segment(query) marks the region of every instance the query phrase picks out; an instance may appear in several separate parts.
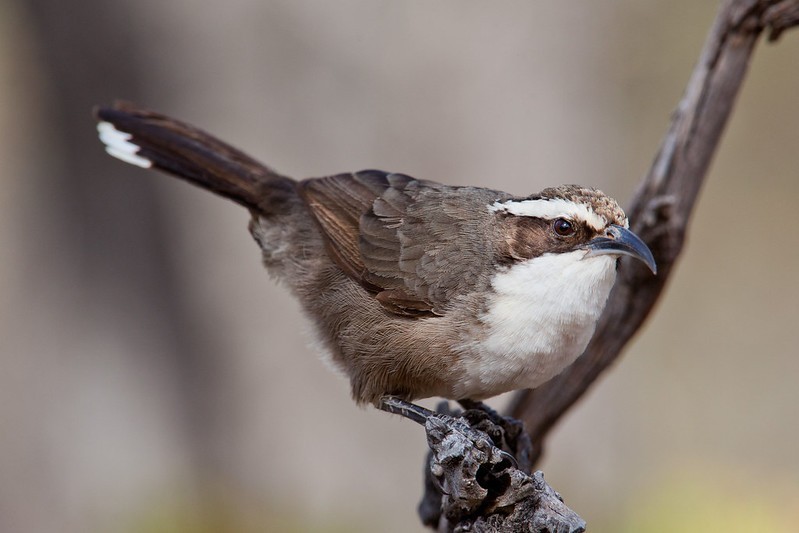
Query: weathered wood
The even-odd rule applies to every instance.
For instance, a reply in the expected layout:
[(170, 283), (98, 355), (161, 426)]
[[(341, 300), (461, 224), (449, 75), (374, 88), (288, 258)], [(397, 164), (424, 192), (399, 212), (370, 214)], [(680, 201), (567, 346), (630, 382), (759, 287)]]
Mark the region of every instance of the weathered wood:
[(529, 441), (518, 422), (505, 420), (489, 409), (477, 405), (456, 416), (449, 413), (445, 401), (436, 413), (429, 413), (425, 425), (430, 453), (428, 458), (425, 496), (418, 509), (424, 524), (439, 531), (505, 532), (511, 531), (578, 533), (585, 530), (585, 523), (544, 480), (542, 471), (527, 475), (528, 464), (517, 464), (510, 452), (524, 458), (529, 454)]

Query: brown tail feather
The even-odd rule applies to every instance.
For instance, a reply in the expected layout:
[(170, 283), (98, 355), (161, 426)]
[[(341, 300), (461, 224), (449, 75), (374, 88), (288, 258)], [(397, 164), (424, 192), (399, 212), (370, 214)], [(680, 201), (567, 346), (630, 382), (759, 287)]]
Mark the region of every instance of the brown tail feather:
[(241, 204), (251, 210), (266, 214), (273, 213), (282, 206), (286, 208), (297, 199), (295, 180), (280, 175), (240, 151), (193, 126), (148, 110), (138, 109), (126, 102), (118, 102), (112, 107), (97, 107), (94, 111), (101, 137), (109, 153), (122, 160), (139, 166), (156, 168)]

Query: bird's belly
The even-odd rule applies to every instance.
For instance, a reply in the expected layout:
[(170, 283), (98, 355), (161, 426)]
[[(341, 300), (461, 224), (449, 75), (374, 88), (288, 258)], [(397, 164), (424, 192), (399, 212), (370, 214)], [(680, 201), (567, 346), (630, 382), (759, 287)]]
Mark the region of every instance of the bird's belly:
[(615, 279), (615, 260), (605, 255), (583, 260), (584, 252), (567, 253), (540, 257), (498, 274), (492, 281), (493, 294), (486, 312), (481, 318), (484, 334), (466, 346), (463, 370), (464, 378), (456, 396), (480, 399), (522, 388), (535, 388), (558, 374), (582, 353), (590, 340)]

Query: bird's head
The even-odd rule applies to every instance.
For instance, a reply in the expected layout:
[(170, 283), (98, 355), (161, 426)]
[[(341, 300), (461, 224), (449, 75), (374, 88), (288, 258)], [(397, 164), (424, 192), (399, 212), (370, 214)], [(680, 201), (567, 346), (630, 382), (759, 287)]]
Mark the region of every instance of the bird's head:
[(630, 256), (643, 262), (652, 272), (656, 274), (656, 264), (650, 249), (636, 234), (629, 230), (627, 217), (616, 201), (599, 190), (575, 185), (564, 185), (559, 187), (549, 188), (529, 197), (498, 200), (490, 205), (488, 209), (503, 220), (503, 230), (498, 249), (500, 260), (512, 263), (550, 254), (577, 252), (581, 260), (602, 256)]

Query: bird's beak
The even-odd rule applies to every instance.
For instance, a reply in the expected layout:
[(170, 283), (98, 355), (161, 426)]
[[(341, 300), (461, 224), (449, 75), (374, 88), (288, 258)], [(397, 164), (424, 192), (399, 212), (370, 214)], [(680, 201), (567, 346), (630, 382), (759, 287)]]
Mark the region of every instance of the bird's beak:
[(647, 245), (633, 232), (623, 227), (614, 224), (609, 226), (605, 232), (605, 236), (597, 237), (587, 243), (586, 248), (588, 251), (586, 257), (602, 255), (628, 255), (641, 261), (651, 270), (653, 274), (657, 274), (657, 267), (653, 256)]

